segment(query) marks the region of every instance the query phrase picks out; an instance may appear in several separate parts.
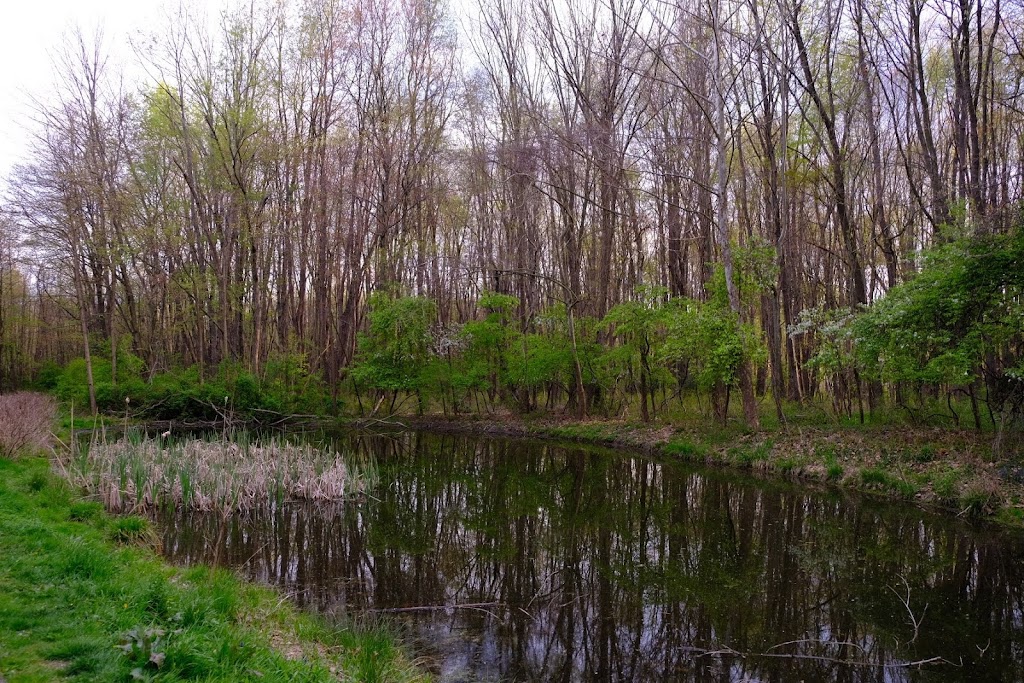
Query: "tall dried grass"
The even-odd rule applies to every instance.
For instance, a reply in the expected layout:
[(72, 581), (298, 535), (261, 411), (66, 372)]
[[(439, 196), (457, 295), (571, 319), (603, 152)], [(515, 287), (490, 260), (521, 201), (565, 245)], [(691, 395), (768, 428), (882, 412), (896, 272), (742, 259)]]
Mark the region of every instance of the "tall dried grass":
[(46, 449), (50, 445), (51, 430), (56, 413), (56, 404), (53, 398), (43, 394), (31, 392), (17, 392), (0, 396), (0, 457), (13, 458), (35, 451)]
[(336, 452), (307, 445), (295, 445), (272, 439), (262, 443), (250, 443), (245, 438), (215, 442), (192, 438), (170, 443), (161, 438), (121, 438), (111, 443), (97, 442), (65, 462), (66, 475), (71, 482), (97, 495), (110, 510), (121, 511), (170, 505), (205, 511), (218, 511), (228, 514), (290, 499), (314, 501), (336, 501), (365, 490), (375, 476), (375, 470), (370, 462), (350, 467)]

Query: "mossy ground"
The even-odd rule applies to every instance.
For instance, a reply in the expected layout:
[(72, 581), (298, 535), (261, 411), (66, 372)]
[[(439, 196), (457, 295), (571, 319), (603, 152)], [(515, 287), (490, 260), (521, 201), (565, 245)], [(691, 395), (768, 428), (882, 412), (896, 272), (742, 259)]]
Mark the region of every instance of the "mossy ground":
[(386, 629), (371, 626), (337, 627), (295, 609), (271, 589), (244, 583), (229, 572), (202, 567), (183, 569), (167, 566), (152, 550), (156, 538), (145, 519), (109, 517), (98, 503), (82, 501), (51, 469), (49, 460), (36, 457), (13, 461), (0, 459), (0, 678), (10, 683), (32, 683), (58, 680), (97, 681), (157, 680), (162, 681), (424, 681)]

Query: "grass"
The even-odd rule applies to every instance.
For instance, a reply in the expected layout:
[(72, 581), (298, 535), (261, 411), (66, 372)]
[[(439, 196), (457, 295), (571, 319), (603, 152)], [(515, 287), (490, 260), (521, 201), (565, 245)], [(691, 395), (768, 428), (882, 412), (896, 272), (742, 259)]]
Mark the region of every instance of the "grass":
[(860, 475), (861, 482), (868, 488), (877, 488), (895, 493), (904, 498), (912, 498), (920, 488), (913, 483), (882, 468), (869, 467), (861, 470)]
[(108, 538), (115, 543), (126, 545), (147, 546), (155, 548), (159, 548), (159, 537), (149, 519), (135, 515), (117, 516), (109, 523)]
[(663, 449), (666, 454), (686, 460), (697, 461), (703, 461), (709, 454), (708, 448), (701, 444), (685, 439), (675, 438), (666, 443)]
[(363, 463), (358, 467), (348, 463), (337, 453), (305, 444), (296, 446), (273, 438), (263, 442), (251, 442), (243, 436), (233, 436), (221, 441), (187, 438), (183, 440), (132, 435), (112, 442), (94, 440), (88, 448), (76, 452), (62, 461), (66, 476), (73, 484), (98, 496), (109, 510), (123, 511), (165, 505), (182, 506), (203, 511), (216, 510), (229, 513), (267, 504), (271, 500), (296, 499), (325, 502), (338, 500), (367, 488), (376, 476), (372, 463)]
[(772, 456), (773, 442), (770, 440), (756, 444), (742, 444), (731, 447), (727, 450), (727, 459), (740, 467), (748, 468), (754, 466), (759, 463), (768, 462)]
[(825, 474), (827, 480), (836, 482), (842, 479), (844, 468), (839, 462), (839, 456), (837, 450), (834, 446), (826, 444), (815, 448), (815, 454), (822, 462), (825, 468)]
[(295, 609), (272, 590), (244, 583), (228, 572), (201, 567), (182, 569), (167, 566), (147, 547), (152, 529), (144, 518), (111, 518), (96, 503), (80, 501), (64, 481), (51, 473), (48, 459), (28, 457), (15, 461), (0, 459), (0, 677), (10, 683), (37, 683), (53, 681), (297, 681), (424, 681), (385, 629), (375, 625), (339, 628)]

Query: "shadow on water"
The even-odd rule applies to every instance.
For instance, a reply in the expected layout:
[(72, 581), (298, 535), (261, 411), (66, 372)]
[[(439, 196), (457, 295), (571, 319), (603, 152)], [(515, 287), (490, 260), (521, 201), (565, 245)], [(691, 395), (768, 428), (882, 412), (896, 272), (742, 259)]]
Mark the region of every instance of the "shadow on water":
[(911, 507), (769, 483), (607, 452), (537, 443), (406, 432), (397, 436), (337, 435), (339, 449), (372, 454), (379, 466), (380, 484), (365, 498), (330, 507), (289, 504), (269, 507), (225, 522), (215, 515), (164, 513), (164, 552), (179, 563), (216, 562), (234, 567), (250, 578), (279, 586), (301, 605), (336, 615), (384, 612), (399, 623), (442, 681), (822, 681), (1024, 680), (1022, 577), (1024, 546), (1015, 536), (929, 515)]

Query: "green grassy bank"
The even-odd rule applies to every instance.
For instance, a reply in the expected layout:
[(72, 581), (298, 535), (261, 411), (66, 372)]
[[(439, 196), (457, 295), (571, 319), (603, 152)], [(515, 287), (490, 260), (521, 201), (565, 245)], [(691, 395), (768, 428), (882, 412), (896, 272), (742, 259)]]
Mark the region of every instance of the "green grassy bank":
[(156, 538), (146, 521), (136, 517), (110, 517), (98, 503), (81, 501), (62, 479), (51, 472), (50, 461), (44, 458), (0, 459), (0, 680), (15, 683), (62, 680), (85, 681), (392, 681), (424, 680), (385, 629), (363, 626), (352, 628), (332, 627), (315, 616), (298, 611), (271, 589), (244, 583), (228, 572), (206, 568), (179, 569), (164, 564), (150, 546)]

